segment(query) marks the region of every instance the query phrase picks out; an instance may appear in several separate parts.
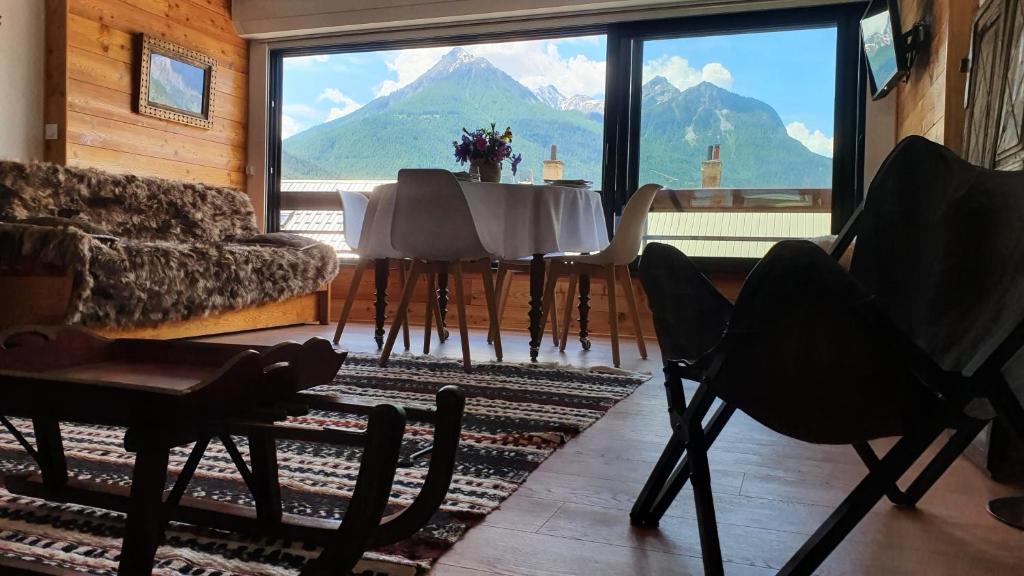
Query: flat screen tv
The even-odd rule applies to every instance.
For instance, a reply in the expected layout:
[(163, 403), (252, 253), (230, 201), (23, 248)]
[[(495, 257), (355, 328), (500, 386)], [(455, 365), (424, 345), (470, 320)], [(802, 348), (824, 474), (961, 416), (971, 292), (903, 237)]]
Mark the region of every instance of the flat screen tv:
[(873, 99), (877, 100), (885, 96), (908, 72), (909, 67), (906, 56), (906, 47), (900, 27), (899, 0), (873, 0), (861, 20), (861, 32), (863, 48), (868, 66), (868, 73)]

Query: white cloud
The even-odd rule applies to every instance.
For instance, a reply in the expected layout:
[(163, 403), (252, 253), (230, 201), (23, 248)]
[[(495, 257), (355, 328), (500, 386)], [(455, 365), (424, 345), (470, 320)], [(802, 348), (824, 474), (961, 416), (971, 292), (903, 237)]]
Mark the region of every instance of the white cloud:
[(643, 65), (643, 83), (656, 76), (662, 76), (680, 90), (684, 90), (705, 81), (727, 89), (731, 88), (733, 79), (731, 73), (721, 63), (713, 62), (705, 65), (699, 70), (691, 66), (687, 59), (679, 56), (670, 56), (666, 55), (649, 61)]
[(304, 104), (286, 104), (283, 108), (283, 113), (289, 115), (295, 118), (301, 118), (309, 120), (319, 119), (323, 114), (311, 106)]
[(315, 55), (292, 57), (288, 57), (284, 58), (284, 67), (287, 69), (298, 69), (305, 70), (312, 69), (317, 63), (326, 63), (329, 59), (329, 55)]
[(331, 107), (325, 122), (328, 122), (347, 115), (362, 107), (356, 103), (354, 106), (348, 105), (342, 108), (336, 107)]
[[(559, 91), (568, 96), (581, 94), (593, 97), (602, 95), (605, 87), (605, 62), (590, 59), (582, 55), (563, 57), (558, 48), (559, 40), (532, 40), (482, 45), (472, 45), (462, 47), (473, 55), (483, 57), (527, 87), (533, 89), (549, 84), (554, 84)], [(409, 84), (439, 61), (451, 48), (445, 47), (402, 50), (391, 53), (386, 62), (394, 77), (383, 81), (375, 89), (375, 96), (387, 95)]]
[(565, 96), (584, 95), (593, 97), (603, 95), (605, 88), (605, 60), (593, 60), (583, 55), (563, 57), (560, 52), (557, 39), (543, 41), (524, 41), (466, 47), (472, 54), (486, 58), (521, 83), (531, 89), (535, 89), (552, 83)]
[(326, 88), (317, 98), (317, 102), (325, 100), (341, 105), (338, 107), (331, 107), (326, 121), (330, 121), (349, 114), (362, 107), (362, 105), (344, 94), (340, 90), (333, 88)]
[(827, 136), (819, 130), (811, 131), (806, 125), (801, 122), (794, 121), (786, 126), (787, 132), (791, 137), (799, 141), (809, 150), (817, 154), (831, 158), (833, 155), (833, 138)]
[(386, 66), (397, 78), (385, 80), (378, 85), (375, 90), (375, 96), (383, 96), (391, 93), (412, 82), (440, 60), (443, 55), (448, 52), (449, 48), (422, 48), (420, 49), (410, 49), (393, 52), (386, 57)]
[(713, 62), (707, 64), (702, 68), (701, 73), (702, 79), (709, 82), (726, 89), (731, 88), (733, 79), (729, 70), (724, 67), (721, 63)]
[(291, 116), (283, 113), (281, 124), (281, 135), (282, 139), (286, 139), (299, 132), (303, 131), (306, 127), (302, 125)]

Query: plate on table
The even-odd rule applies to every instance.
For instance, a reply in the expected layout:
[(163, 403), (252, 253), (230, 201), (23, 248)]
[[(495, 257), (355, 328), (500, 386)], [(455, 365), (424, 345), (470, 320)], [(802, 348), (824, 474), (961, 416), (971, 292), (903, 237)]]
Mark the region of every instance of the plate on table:
[(591, 181), (585, 180), (550, 180), (546, 179), (544, 182), (550, 185), (562, 187), (577, 188), (590, 188), (592, 183)]

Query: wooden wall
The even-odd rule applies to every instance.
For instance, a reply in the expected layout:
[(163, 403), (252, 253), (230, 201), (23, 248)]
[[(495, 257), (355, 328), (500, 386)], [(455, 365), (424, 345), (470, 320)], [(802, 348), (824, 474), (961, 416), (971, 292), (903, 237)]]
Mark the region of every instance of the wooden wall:
[[(48, 36), (47, 105), (48, 120), (61, 124), (60, 140), (49, 144), (47, 158), (53, 161), (150, 176), (190, 180), (245, 189), (248, 64), (248, 45), (234, 31), (230, 10), (230, 0), (49, 0), (47, 28), (59, 31)], [(133, 35), (142, 32), (215, 57), (218, 63), (214, 128), (208, 130), (132, 113), (134, 57)]]
[(968, 55), (972, 20), (978, 5), (978, 0), (902, 0), (901, 11), (903, 28), (907, 31), (916, 21), (926, 18), (930, 19), (930, 39), (927, 47), (920, 51), (908, 82), (899, 86), (897, 93), (897, 140), (916, 133), (943, 144), (957, 152), (961, 151), (964, 116), (963, 101), (967, 75), (960, 72), (960, 60)]

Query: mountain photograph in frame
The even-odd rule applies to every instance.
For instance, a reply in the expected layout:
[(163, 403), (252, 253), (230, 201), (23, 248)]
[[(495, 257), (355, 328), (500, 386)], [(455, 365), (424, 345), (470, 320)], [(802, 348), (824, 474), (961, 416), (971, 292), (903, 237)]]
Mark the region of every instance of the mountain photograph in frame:
[(207, 129), (212, 128), (217, 64), (214, 58), (166, 41), (140, 34), (138, 38), (138, 53), (136, 77), (136, 112), (142, 114)]

